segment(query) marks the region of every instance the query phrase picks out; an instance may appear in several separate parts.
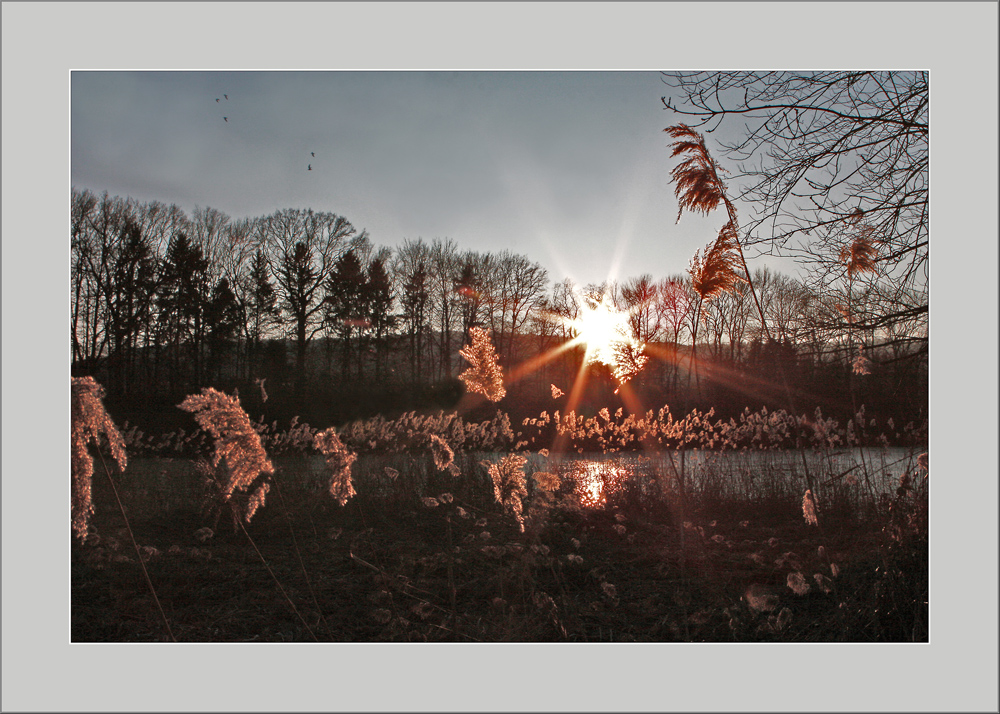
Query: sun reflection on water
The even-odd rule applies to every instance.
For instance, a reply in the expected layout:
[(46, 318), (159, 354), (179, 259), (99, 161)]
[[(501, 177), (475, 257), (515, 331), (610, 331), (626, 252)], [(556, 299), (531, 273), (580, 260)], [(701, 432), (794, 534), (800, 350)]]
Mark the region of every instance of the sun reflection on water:
[(567, 465), (565, 475), (572, 479), (574, 486), (573, 491), (583, 506), (595, 508), (607, 505), (608, 497), (623, 489), (632, 472), (631, 467), (624, 464), (607, 461), (598, 461), (582, 460)]

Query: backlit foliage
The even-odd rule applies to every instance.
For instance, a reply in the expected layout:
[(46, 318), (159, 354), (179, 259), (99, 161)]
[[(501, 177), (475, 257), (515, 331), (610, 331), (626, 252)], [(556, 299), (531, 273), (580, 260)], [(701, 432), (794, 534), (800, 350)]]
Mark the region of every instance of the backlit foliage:
[(331, 481), (329, 487), (329, 492), (338, 502), (342, 506), (346, 505), (347, 501), (356, 494), (353, 485), (351, 474), (351, 467), (357, 457), (346, 448), (339, 438), (335, 429), (331, 428), (316, 434), (314, 445), (326, 458), (326, 462), (331, 474)]
[(430, 434), (429, 439), (431, 452), (436, 468), (442, 471), (448, 469), (452, 466), (454, 459), (454, 453), (447, 443), (439, 436), (435, 434)]
[(671, 172), (679, 205), (678, 221), (684, 209), (702, 213), (706, 215), (716, 208), (720, 202), (724, 200), (724, 187), (718, 177), (717, 166), (707, 150), (703, 137), (684, 123), (664, 129), (675, 140), (672, 146), (671, 157), (684, 156), (684, 160), (675, 167)]
[(733, 290), (739, 282), (746, 280), (735, 272), (740, 264), (736, 249), (736, 232), (733, 224), (730, 220), (721, 230), (716, 240), (702, 257), (700, 250), (692, 257), (688, 271), (691, 277), (692, 287), (703, 300), (710, 300), (720, 293)]
[(614, 362), (611, 366), (612, 375), (619, 386), (624, 384), (640, 373), (650, 359), (643, 352), (643, 348), (634, 341), (615, 343), (614, 348)]
[(92, 491), (93, 460), (88, 448), (90, 444), (100, 445), (100, 436), (104, 436), (110, 448), (111, 454), (121, 470), (126, 469), (127, 461), (123, 438), (103, 406), (104, 389), (91, 377), (71, 378), (71, 468), (73, 491), (71, 515), (73, 532), (81, 539), (87, 538), (90, 517), (93, 513)]
[(487, 333), (479, 327), (472, 327), (469, 332), (471, 343), (458, 352), (472, 366), (464, 372), (458, 376), (466, 385), (469, 391), (482, 394), (491, 401), (496, 402), (503, 398), (506, 393), (503, 383), (503, 374), (498, 362), (496, 353)]
[(517, 454), (508, 454), (495, 463), (485, 461), (480, 463), (487, 470), (492, 480), (495, 500), (517, 519), (520, 530), (524, 531), (524, 523), (522, 499), (528, 495), (523, 468), (527, 460), (524, 456)]
[[(263, 447), (259, 436), (249, 418), (241, 406), (238, 398), (227, 395), (212, 388), (204, 388), (199, 395), (190, 395), (178, 406), (183, 410), (191, 412), (201, 428), (212, 436), (214, 443), (213, 451), (209, 466), (218, 490), (219, 505), (230, 504), (234, 495), (246, 491), (260, 476), (274, 474), (274, 468)], [(256, 487), (242, 515), (233, 512), (234, 518), (240, 515), (248, 522), (259, 507), (263, 504), (270, 485), (263, 481)]]

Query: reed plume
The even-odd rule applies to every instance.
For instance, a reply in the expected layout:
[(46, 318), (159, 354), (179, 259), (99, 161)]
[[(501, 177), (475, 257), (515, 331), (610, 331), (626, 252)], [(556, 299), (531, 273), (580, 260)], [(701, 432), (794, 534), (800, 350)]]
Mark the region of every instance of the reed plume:
[(458, 376), (466, 385), (469, 391), (482, 394), (491, 401), (496, 402), (503, 398), (506, 393), (503, 383), (503, 373), (498, 363), (496, 353), (487, 333), (479, 327), (472, 327), (469, 332), (471, 343), (458, 352), (462, 357), (470, 363), (471, 367)]
[(687, 157), (670, 172), (675, 185), (675, 192), (679, 203), (678, 222), (684, 209), (702, 213), (706, 215), (716, 208), (725, 198), (725, 189), (718, 176), (718, 171), (722, 170), (711, 157), (700, 134), (683, 123), (664, 129), (675, 141), (672, 146), (671, 158), (683, 155)]
[[(729, 221), (720, 234), (730, 232), (730, 248), (736, 251), (767, 338), (771, 338), (763, 310), (755, 291), (744, 255), (738, 239), (737, 216), (735, 207), (726, 194), (724, 185), (718, 174), (725, 171), (711, 156), (701, 135), (684, 123), (664, 129), (674, 139), (671, 157), (685, 156), (684, 160), (672, 170), (671, 175), (675, 185), (675, 195), (679, 203), (678, 222), (685, 209), (702, 213), (706, 215), (723, 203), (726, 209)], [(707, 253), (703, 262), (697, 252), (695, 257), (699, 263), (710, 261)]]
[(349, 451), (339, 438), (335, 429), (332, 427), (317, 434), (314, 441), (314, 445), (326, 458), (326, 463), (330, 470), (332, 476), (329, 488), (329, 492), (338, 502), (342, 506), (346, 505), (347, 501), (356, 494), (352, 484), (351, 469), (352, 465), (357, 458), (355, 454)]
[(702, 257), (699, 249), (693, 256), (688, 270), (692, 281), (692, 287), (703, 300), (710, 300), (720, 293), (734, 290), (737, 284), (747, 280), (736, 272), (740, 262), (737, 252), (737, 238), (734, 224), (731, 220), (720, 231), (719, 235)]
[(493, 483), (495, 500), (514, 516), (518, 523), (520, 530), (524, 532), (524, 520), (522, 499), (528, 495), (523, 468), (527, 460), (524, 456), (517, 454), (505, 455), (497, 464), (485, 461), (480, 464), (487, 469)]
[(803, 497), (802, 506), (803, 516), (807, 525), (819, 525), (817, 513), (816, 503), (811, 489), (807, 489)]
[(240, 516), (248, 523), (258, 508), (263, 505), (270, 485), (265, 482), (260, 483), (251, 496), (245, 508), (241, 510), (233, 501), (234, 494), (246, 492), (260, 476), (274, 474), (274, 468), (263, 447), (258, 433), (240, 404), (239, 398), (230, 396), (211, 388), (203, 388), (200, 394), (189, 395), (178, 407), (192, 413), (199, 426), (212, 436), (214, 443), (212, 458), (208, 465), (217, 490), (214, 500), (217, 507), (230, 506), (235, 526)]
[[(72, 513), (72, 526), (76, 536), (86, 541), (89, 528), (89, 518), (93, 514), (92, 491), (93, 460), (88, 451), (90, 441), (99, 446), (99, 437), (103, 434), (108, 442), (112, 456), (122, 472), (127, 467), (127, 457), (122, 436), (103, 406), (104, 390), (92, 377), (71, 378), (71, 470), (73, 486)], [(105, 464), (105, 470), (146, 582), (171, 640), (177, 642), (144, 563), (158, 550), (147, 547), (141, 550), (135, 538), (116, 486)], [(118, 557), (129, 559), (122, 555)]]
[(104, 389), (91, 377), (71, 378), (71, 470), (73, 490), (72, 497), (71, 520), (73, 531), (81, 540), (86, 539), (89, 529), (89, 520), (94, 511), (92, 500), (93, 459), (88, 447), (91, 442), (98, 446), (102, 435), (106, 438), (113, 458), (122, 472), (127, 467), (127, 457), (122, 436), (103, 406)]
[(701, 318), (702, 306), (706, 300), (710, 301), (721, 292), (734, 290), (738, 283), (746, 280), (735, 272), (735, 267), (738, 263), (738, 245), (734, 222), (730, 220), (721, 230), (715, 241), (706, 251), (703, 258), (700, 250), (696, 251), (690, 262), (688, 270), (693, 288), (700, 298), (696, 311), (692, 340), (691, 361), (691, 372), (695, 367), (695, 356), (697, 348), (697, 331)]
[(435, 434), (428, 434), (430, 449), (436, 468), (441, 471), (447, 470), (453, 465), (454, 459), (454, 452), (445, 440)]
[(541, 471), (533, 473), (533, 477), (536, 484), (536, 488), (546, 492), (553, 492), (558, 491), (561, 485), (561, 478), (556, 474)]
[(849, 277), (853, 277), (856, 273), (874, 272), (877, 250), (873, 236), (874, 229), (870, 226), (864, 226), (854, 236), (850, 243), (840, 250), (839, 258), (847, 267)]

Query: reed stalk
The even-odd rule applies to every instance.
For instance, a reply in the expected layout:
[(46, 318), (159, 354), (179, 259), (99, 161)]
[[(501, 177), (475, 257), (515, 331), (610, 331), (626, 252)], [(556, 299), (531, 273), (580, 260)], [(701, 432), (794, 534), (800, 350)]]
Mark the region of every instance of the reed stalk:
[(127, 531), (145, 580), (171, 640), (177, 642), (171, 628), (167, 617), (158, 597), (144, 562), (122, 502), (119, 493), (102, 454), (98, 453), (105, 473), (110, 484), (120, 511)]

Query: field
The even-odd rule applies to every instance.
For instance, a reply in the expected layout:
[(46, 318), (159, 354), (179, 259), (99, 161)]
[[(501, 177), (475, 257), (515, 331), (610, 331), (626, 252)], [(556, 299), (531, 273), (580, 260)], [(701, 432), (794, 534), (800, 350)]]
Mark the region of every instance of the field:
[(208, 465), (214, 440), (202, 430), (153, 438), (123, 428), (131, 458), (121, 474), (110, 459), (96, 460), (88, 536), (72, 542), (72, 642), (298, 642), (313, 641), (468, 642), (805, 642), (927, 641), (928, 588), (925, 435), (913, 426), (888, 433), (860, 416), (844, 427), (829, 419), (760, 413), (723, 423), (696, 412), (681, 419), (651, 412), (642, 419), (603, 412), (590, 418), (546, 413), (512, 429), (501, 412), (490, 422), (464, 424), (457, 414), (406, 415), (395, 421), (376, 419), (339, 430), (337, 458), (317, 453), (317, 433), (305, 424), (253, 426), (274, 465), (255, 513), (251, 507), (260, 478), (219, 509), (218, 483)]

